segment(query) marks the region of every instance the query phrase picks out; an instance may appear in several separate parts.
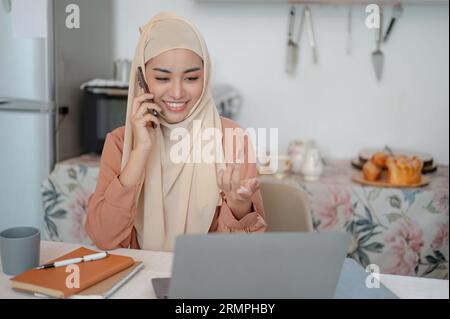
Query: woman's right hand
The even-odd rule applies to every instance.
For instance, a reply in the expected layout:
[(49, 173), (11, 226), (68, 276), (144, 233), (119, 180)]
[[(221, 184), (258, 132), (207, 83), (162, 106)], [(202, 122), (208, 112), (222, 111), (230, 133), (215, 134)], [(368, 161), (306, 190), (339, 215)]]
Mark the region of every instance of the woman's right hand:
[(154, 94), (142, 94), (134, 99), (133, 104), (131, 120), (132, 129), (134, 138), (134, 143), (133, 150), (148, 152), (150, 151), (155, 139), (155, 130), (152, 126), (152, 122), (159, 126), (160, 122), (158, 118), (152, 114), (151, 115), (151, 110), (155, 110), (159, 113), (161, 112), (161, 108), (156, 104), (148, 101), (154, 98)]

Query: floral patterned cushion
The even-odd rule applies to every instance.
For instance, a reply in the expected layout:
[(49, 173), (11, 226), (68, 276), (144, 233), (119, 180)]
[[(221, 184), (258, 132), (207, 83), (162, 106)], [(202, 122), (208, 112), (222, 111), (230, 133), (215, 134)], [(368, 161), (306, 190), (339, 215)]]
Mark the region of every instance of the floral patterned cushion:
[(47, 228), (43, 238), (49, 240), (85, 244), (93, 244), (85, 230), (84, 225), (86, 220), (87, 206), (90, 195), (94, 192), (99, 172), (99, 157), (95, 156), (82, 156), (82, 157), (70, 160), (57, 164), (54, 170), (42, 184), (42, 196), (44, 208), (44, 221)]

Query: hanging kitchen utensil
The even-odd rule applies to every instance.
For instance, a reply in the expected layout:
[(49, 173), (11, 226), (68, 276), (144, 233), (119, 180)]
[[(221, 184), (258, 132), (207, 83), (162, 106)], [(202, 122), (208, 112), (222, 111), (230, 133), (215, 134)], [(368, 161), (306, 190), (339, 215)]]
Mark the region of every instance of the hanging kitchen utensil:
[[(296, 41), (298, 49), (298, 51), (300, 51), (300, 47), (303, 30), (303, 26), (305, 22), (305, 11), (303, 10), (298, 27)], [(299, 58), (296, 59), (299, 60)]]
[(314, 32), (312, 20), (312, 14), (310, 9), (307, 5), (304, 10), (304, 14), (303, 15), (306, 21), (308, 36), (310, 45), (312, 52), (314, 65), (318, 63), (318, 56)]
[(291, 6), (288, 36), (287, 65), (286, 69), (287, 73), (295, 73), (296, 67), (299, 61), (298, 54), (300, 50), (300, 46), (303, 30), (303, 26), (306, 22), (310, 46), (312, 50), (314, 64), (318, 62), (318, 58), (315, 37), (313, 27), (311, 10), (307, 7), (304, 8), (298, 27), (296, 38), (296, 41), (292, 40), (292, 30), (294, 26), (295, 22), (295, 8)]
[(291, 6), (289, 15), (288, 32), (287, 54), (286, 55), (286, 73), (291, 74), (295, 73), (295, 68), (296, 70), (298, 51), (298, 45), (297, 43), (293, 41), (293, 30), (295, 22), (295, 6)]
[(346, 51), (347, 55), (350, 55), (352, 52), (352, 7), (350, 4), (348, 13), (347, 30), (347, 36), (346, 47)]
[(403, 12), (403, 8), (401, 4), (402, 3), (398, 3), (393, 6), (393, 15), (391, 19), (385, 35), (384, 36), (384, 41), (385, 43), (388, 39), (391, 33), (397, 18), (398, 19), (401, 16)]
[(376, 49), (372, 54), (372, 61), (377, 79), (379, 81), (381, 81), (382, 74), (384, 62), (384, 56), (382, 51), (381, 50), (381, 46), (383, 34), (383, 10), (382, 6), (380, 6), (379, 13), (380, 17), (379, 18), (379, 22), (380, 24), (378, 30), (376, 30)]

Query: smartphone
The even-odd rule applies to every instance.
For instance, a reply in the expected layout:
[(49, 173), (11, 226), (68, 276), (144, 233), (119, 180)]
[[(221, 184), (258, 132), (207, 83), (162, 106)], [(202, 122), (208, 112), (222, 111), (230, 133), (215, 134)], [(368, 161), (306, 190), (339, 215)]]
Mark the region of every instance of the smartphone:
[[(139, 86), (143, 89), (146, 94), (150, 93), (150, 91), (148, 86), (145, 80), (143, 72), (141, 67), (138, 67), (137, 69), (137, 73)], [(157, 111), (152, 109), (151, 112), (155, 117), (159, 117), (157, 116), (159, 115)], [(152, 123), (152, 127), (155, 128), (157, 127), (157, 124), (153, 122)], [(152, 99), (148, 101), (154, 104), (154, 100)]]

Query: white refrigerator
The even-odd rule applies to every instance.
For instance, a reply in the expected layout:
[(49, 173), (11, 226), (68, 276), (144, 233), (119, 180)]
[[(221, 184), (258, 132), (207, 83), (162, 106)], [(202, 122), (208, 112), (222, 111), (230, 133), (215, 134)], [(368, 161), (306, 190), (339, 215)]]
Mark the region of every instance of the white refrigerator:
[[(0, 149), (0, 231), (14, 226), (33, 226), (43, 229), (44, 223), (43, 206), (40, 191), (40, 185), (49, 174), (54, 161), (54, 103), (49, 101), (54, 101), (53, 50), (53, 0), (21, 0), (13, 2), (12, 12), (0, 5)], [(30, 8), (34, 8), (33, 15), (30, 19)], [(39, 35), (34, 31), (40, 30)]]
[(14, 226), (31, 226), (43, 228), (44, 213), (40, 189), (40, 185), (50, 172), (54, 154), (53, 148), (54, 106), (50, 103), (17, 99), (6, 99), (8, 102), (4, 103), (4, 98), (0, 98), (0, 211), (0, 231)]
[[(79, 139), (82, 126), (79, 119), (82, 93), (80, 89), (81, 84), (93, 78), (110, 78), (113, 70), (114, 52), (114, 28), (113, 23), (114, 3), (110, 0), (38, 0), (40, 12), (48, 12), (37, 16), (44, 19), (27, 19), (30, 14), (26, 8), (13, 14), (2, 9), (0, 2), (0, 231), (13, 226), (44, 226), (44, 217), (40, 186), (42, 182), (50, 173), (53, 163), (80, 155), (82, 151)], [(78, 4), (81, 14), (81, 29), (71, 29), (66, 27), (67, 5)], [(43, 38), (34, 36), (33, 28), (43, 25), (47, 33)], [(54, 110), (64, 105), (69, 109), (69, 113), (63, 117)], [(37, 0), (20, 0), (21, 4), (27, 3), (35, 5)], [(14, 25), (22, 26), (18, 37)], [(1, 103), (4, 98), (9, 103)], [(58, 130), (53, 128), (57, 122)], [(18, 97), (9, 99), (3, 97)]]

